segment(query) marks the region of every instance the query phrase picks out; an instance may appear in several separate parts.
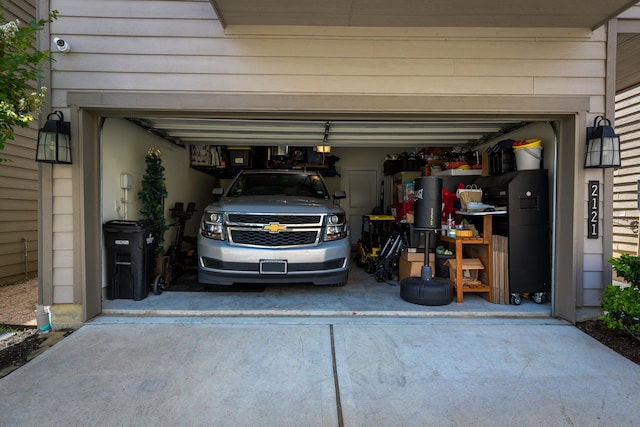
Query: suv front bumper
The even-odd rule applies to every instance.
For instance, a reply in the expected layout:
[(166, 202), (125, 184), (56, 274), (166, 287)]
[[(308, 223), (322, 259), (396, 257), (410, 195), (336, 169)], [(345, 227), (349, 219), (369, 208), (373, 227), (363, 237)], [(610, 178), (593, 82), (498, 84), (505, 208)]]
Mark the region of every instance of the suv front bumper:
[(330, 242), (324, 242), (320, 245), (309, 247), (272, 249), (230, 245), (226, 242), (201, 237), (198, 244), (198, 279), (202, 284), (231, 285), (235, 283), (312, 283), (316, 285), (334, 285), (347, 283), (350, 258), (350, 243), (348, 238)]

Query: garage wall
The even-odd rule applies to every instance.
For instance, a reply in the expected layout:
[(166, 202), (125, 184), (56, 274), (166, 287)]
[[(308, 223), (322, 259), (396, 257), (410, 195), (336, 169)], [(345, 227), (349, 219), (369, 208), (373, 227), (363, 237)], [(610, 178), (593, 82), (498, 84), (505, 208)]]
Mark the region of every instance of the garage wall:
[[(168, 224), (176, 221), (170, 217), (168, 210), (177, 202), (183, 202), (185, 207), (191, 201), (196, 202), (197, 212), (187, 224), (184, 234), (195, 236), (201, 214), (205, 206), (212, 201), (210, 194), (215, 184), (215, 178), (189, 167), (190, 162), (189, 151), (151, 134), (124, 119), (106, 119), (102, 133), (102, 222), (117, 219), (125, 219), (124, 193), (120, 186), (120, 174), (125, 173), (132, 174), (133, 186), (128, 192), (127, 219), (132, 220), (144, 219), (139, 212), (141, 207), (138, 197), (145, 168), (145, 158), (148, 148), (155, 146), (162, 151), (162, 163), (165, 168), (165, 176), (168, 196), (165, 200), (166, 218)], [(166, 248), (170, 244), (175, 236), (175, 227), (165, 233)], [(120, 206), (119, 212), (115, 206)]]
[[(38, 191), (38, 166), (34, 160), (37, 135), (37, 122), (32, 122), (28, 128), (14, 128), (14, 140), (5, 143), (5, 147), (0, 156), (11, 161), (0, 163), (0, 284), (14, 283), (37, 275), (38, 245), (37, 227)], [(3, 14), (6, 21), (19, 19), (23, 26), (35, 18), (35, 0), (3, 0)]]
[[(51, 98), (53, 108), (68, 111), (68, 91), (101, 93), (134, 91), (147, 94), (172, 93), (179, 99), (184, 94), (297, 94), (393, 95), (410, 98), (415, 95), (474, 97), (502, 95), (511, 100), (495, 112), (509, 112), (524, 97), (583, 96), (591, 100), (588, 121), (605, 110), (606, 33), (603, 28), (592, 31), (580, 29), (405, 28), (283, 27), (230, 27), (223, 31), (208, 1), (95, 0), (90, 2), (51, 0), (50, 7), (60, 12), (59, 18), (51, 25), (51, 36), (63, 37), (72, 46), (69, 54), (53, 53)], [(602, 241), (590, 241), (585, 256), (603, 254)], [(586, 198), (586, 180), (603, 178), (599, 171), (591, 171), (583, 176)], [(185, 114), (191, 110), (206, 111), (206, 105), (183, 105)], [(340, 104), (338, 99), (335, 109), (349, 110), (349, 106)], [(462, 101), (454, 111), (465, 112), (465, 106)], [(598, 304), (590, 301), (578, 301), (578, 305)], [(553, 113), (554, 105), (550, 102), (547, 109)]]

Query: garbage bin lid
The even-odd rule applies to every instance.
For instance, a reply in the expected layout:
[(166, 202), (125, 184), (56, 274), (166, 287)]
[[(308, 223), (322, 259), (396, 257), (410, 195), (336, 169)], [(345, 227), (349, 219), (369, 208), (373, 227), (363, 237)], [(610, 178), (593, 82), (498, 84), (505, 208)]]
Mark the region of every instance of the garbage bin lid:
[(110, 225), (128, 227), (140, 227), (145, 225), (145, 221), (141, 220), (111, 220), (106, 222), (105, 221), (104, 225)]

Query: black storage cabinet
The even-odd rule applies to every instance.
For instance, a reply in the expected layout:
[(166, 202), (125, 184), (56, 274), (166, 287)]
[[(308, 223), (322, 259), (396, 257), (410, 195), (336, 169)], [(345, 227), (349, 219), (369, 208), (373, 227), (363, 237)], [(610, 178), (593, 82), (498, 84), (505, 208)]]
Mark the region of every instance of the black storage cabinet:
[(155, 250), (155, 237), (152, 226), (142, 221), (133, 221), (113, 220), (103, 224), (106, 253), (107, 299), (132, 299), (137, 301), (147, 298), (153, 272)]
[(483, 202), (502, 207), (507, 207), (507, 215), (493, 215), (493, 235), (508, 236), (509, 289), (512, 294), (546, 292), (551, 290), (550, 282), (551, 276), (550, 238), (551, 230), (550, 225), (548, 181), (548, 170), (539, 169), (516, 171), (490, 177), (481, 177), (476, 180), (476, 185), (483, 190)]

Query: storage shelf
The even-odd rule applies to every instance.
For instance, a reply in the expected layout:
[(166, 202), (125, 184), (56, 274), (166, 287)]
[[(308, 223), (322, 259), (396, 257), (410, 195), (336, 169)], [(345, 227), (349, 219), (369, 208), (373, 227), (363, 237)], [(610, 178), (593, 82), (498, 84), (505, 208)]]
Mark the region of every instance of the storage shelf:
[[(257, 169), (250, 167), (223, 167), (199, 165), (191, 165), (192, 168), (216, 177), (223, 178), (233, 178), (240, 170)], [(328, 166), (321, 164), (304, 164), (300, 165), (294, 165), (279, 167), (273, 167), (267, 168), (276, 170), (279, 169), (308, 170), (319, 171), (322, 175), (322, 172), (327, 170)]]
[[(454, 280), (450, 279), (454, 285), (456, 290), (456, 303), (463, 303), (463, 296), (465, 292), (487, 293), (487, 301), (492, 301), (492, 285), (491, 281), (492, 275), (492, 219), (493, 215), (490, 213), (482, 213), (483, 221), (483, 233), (480, 238), (472, 237), (457, 237), (441, 236), (439, 240), (455, 245), (455, 256), (456, 270)], [(464, 245), (485, 245), (487, 249), (486, 261), (484, 268), (486, 275), (486, 282), (482, 283), (475, 281), (465, 283), (463, 275), (463, 249)], [(461, 211), (456, 213), (463, 214)]]
[(431, 174), (434, 176), (458, 176), (473, 175), (477, 175), (477, 176), (481, 175), (482, 171), (481, 169), (449, 169), (447, 170), (439, 171)]

